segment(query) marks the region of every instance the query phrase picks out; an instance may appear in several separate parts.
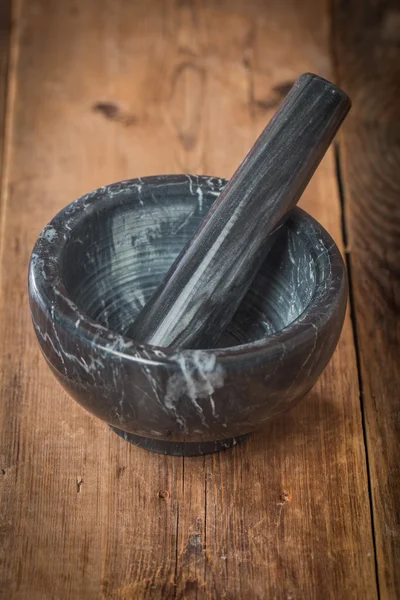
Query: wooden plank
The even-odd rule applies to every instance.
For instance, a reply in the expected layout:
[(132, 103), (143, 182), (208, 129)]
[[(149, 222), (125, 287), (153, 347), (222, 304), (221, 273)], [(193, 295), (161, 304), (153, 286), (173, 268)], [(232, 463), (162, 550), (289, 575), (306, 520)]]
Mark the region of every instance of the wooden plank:
[[(1, 559), (3, 564), (0, 597), (33, 599), (138, 597), (164, 598), (168, 589), (174, 589), (178, 500), (181, 496), (182, 466), (177, 460), (148, 454), (123, 443), (103, 425), (72, 402), (56, 384), (40, 356), (32, 332), (27, 303), (26, 276), (31, 245), (44, 224), (60, 208), (82, 192), (112, 180), (151, 171), (150, 156), (157, 151), (157, 138), (146, 147), (146, 132), (111, 120), (94, 109), (99, 102), (117, 102), (121, 110), (130, 110), (139, 89), (145, 89), (146, 69), (141, 66), (150, 55), (163, 22), (143, 17), (145, 6), (116, 6), (111, 2), (72, 3), (55, 1), (23, 2), (17, 22), (19, 49), (13, 117), (12, 156), (7, 175), (8, 194), (1, 287), (2, 305), (0, 328), (3, 338), (1, 362), (1, 440), (2, 496), (1, 523), (4, 533)], [(156, 161), (158, 171), (169, 167), (160, 165), (169, 147), (166, 131)], [(149, 36), (142, 36), (142, 24), (149, 23)], [(123, 94), (118, 91), (118, 79), (126, 83)], [(159, 496), (165, 489), (171, 494), (168, 500)], [(130, 25), (121, 35), (126, 18)]]
[(354, 108), (344, 130), (340, 145), (349, 250), (362, 381), (363, 401), (374, 514), (374, 527), (381, 598), (398, 598), (400, 594), (400, 439), (399, 431), (400, 373), (399, 367), (400, 349), (400, 207), (399, 203), (400, 183), (400, 10), (397, 2), (362, 2), (351, 0), (345, 5), (339, 1), (334, 4), (333, 39), (339, 81), (353, 98)]
[[(295, 410), (235, 449), (211, 457), (187, 459), (160, 457), (128, 445), (76, 405), (59, 389), (39, 355), (27, 311), (26, 272), (30, 250), (41, 228), (55, 212), (80, 193), (117, 179), (156, 173), (185, 171), (229, 176), (272, 113), (289, 84), (301, 71), (312, 70), (329, 77), (328, 14), (321, 3), (244, 0), (190, 3), (145, 1), (86, 0), (78, 3), (56, 0), (22, 0), (20, 13), (16, 15), (19, 49), (9, 162), (6, 177), (8, 195), (2, 259), (0, 330), (2, 340), (0, 426), (4, 434), (0, 442), (1, 470), (1, 593), (6, 599), (94, 598), (376, 598), (375, 573), (356, 363), (350, 320), (346, 324), (337, 352), (316, 388)], [(340, 209), (332, 154), (328, 155), (305, 194), (303, 203), (341, 243)]]
[(3, 161), (4, 140), (5, 136), (6, 106), (8, 83), (9, 51), (11, 40), (11, 1), (6, 0), (1, 2), (0, 7), (0, 179), (1, 177)]

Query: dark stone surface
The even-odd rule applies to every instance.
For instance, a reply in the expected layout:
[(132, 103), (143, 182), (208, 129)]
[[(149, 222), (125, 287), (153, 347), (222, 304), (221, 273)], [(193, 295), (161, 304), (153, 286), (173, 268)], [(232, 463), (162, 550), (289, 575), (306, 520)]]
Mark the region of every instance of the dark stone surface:
[(289, 211), (293, 209), (330, 144), (351, 105), (349, 98), (344, 92), (321, 77), (308, 73), (300, 76), (277, 112), (260, 136), (221, 194), (195, 234), (170, 268), (162, 282), (133, 323), (126, 331), (127, 336), (157, 346), (180, 348), (210, 348), (216, 345), (222, 332), (226, 329), (274, 242), (276, 231), (284, 224)]
[[(82, 197), (65, 208), (43, 229), (32, 254), (29, 275), (31, 313), (38, 341), (49, 365), (64, 388), (86, 409), (119, 430), (160, 442), (177, 443), (184, 454), (186, 442), (197, 444), (199, 453), (206, 452), (216, 440), (230, 446), (230, 440), (251, 432), (276, 415), (285, 411), (309, 391), (330, 359), (341, 331), (346, 305), (346, 279), (342, 258), (332, 239), (319, 224), (303, 211), (296, 208), (287, 222), (220, 342), (221, 347), (209, 350), (160, 348), (137, 342), (123, 335), (129, 320), (136, 316), (159, 284), (176, 257), (202, 221), (226, 182), (217, 178), (181, 175), (152, 177), (113, 184)], [(141, 445), (151, 449), (152, 443), (144, 440)]]
[(228, 449), (244, 441), (248, 437), (246, 435), (220, 440), (204, 442), (173, 442), (153, 439), (135, 435), (124, 431), (110, 425), (111, 430), (126, 441), (144, 449), (160, 454), (178, 456), (199, 456), (218, 452), (222, 450)]

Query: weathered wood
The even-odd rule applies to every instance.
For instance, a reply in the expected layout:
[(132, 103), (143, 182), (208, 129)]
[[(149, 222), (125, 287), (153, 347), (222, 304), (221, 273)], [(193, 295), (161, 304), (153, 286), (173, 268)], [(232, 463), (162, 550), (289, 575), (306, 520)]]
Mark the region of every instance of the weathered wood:
[(334, 2), (333, 40), (339, 81), (353, 98), (353, 110), (344, 130), (340, 145), (350, 262), (352, 275), (356, 327), (361, 367), (363, 401), (374, 514), (374, 527), (381, 598), (398, 598), (400, 594), (400, 434), (399, 426), (400, 374), (399, 364), (400, 354), (400, 167), (400, 12), (398, 3), (394, 1), (363, 2), (352, 0), (346, 3)]
[[(2, 257), (0, 329), (1, 341), (0, 463), (1, 595), (6, 599), (95, 598), (376, 598), (374, 561), (356, 363), (350, 320), (346, 324), (337, 352), (316, 388), (296, 409), (241, 446), (220, 455), (182, 460), (153, 455), (123, 442), (66, 396), (55, 382), (39, 354), (27, 309), (26, 274), (30, 250), (41, 228), (57, 210), (78, 195), (97, 186), (128, 177), (169, 172), (194, 172), (229, 176), (265, 124), (290, 82), (307, 69), (329, 78), (328, 17), (322, 2), (239, 0), (218, 2), (157, 2), (22, 0), (20, 13), (15, 16), (19, 44), (15, 97), (11, 108), (12, 132), (6, 186), (8, 192)], [(301, 203), (341, 242), (340, 208), (332, 153), (321, 164)]]
[(6, 101), (7, 97), (9, 60), (11, 40), (11, 0), (5, 0), (0, 3), (0, 178), (2, 173), (5, 129)]

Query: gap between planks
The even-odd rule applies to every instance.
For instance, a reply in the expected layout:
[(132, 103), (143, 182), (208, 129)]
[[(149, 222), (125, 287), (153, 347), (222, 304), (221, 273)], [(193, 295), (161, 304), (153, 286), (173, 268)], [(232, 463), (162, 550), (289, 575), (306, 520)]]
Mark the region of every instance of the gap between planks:
[(344, 256), (347, 272), (349, 292), (348, 302), (354, 343), (357, 370), (363, 435), (367, 473), (368, 477), (368, 493), (371, 519), (376, 581), (378, 599), (381, 599), (379, 584), (379, 576), (374, 513), (370, 464), (366, 420), (365, 408), (363, 400), (364, 390), (361, 368), (360, 348), (358, 335), (357, 320), (354, 299), (354, 290), (352, 277), (351, 250), (346, 220), (346, 214), (345, 210), (346, 200), (343, 182), (341, 166), (340, 141), (336, 141), (334, 145), (335, 161), (339, 201), (340, 199), (341, 215), (342, 237), (344, 249)]

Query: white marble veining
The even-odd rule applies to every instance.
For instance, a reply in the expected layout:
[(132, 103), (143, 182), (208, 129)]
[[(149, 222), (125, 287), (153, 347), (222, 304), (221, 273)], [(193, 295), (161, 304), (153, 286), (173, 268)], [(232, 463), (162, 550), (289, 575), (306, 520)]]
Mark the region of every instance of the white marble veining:
[[(124, 335), (128, 318), (134, 318), (212, 205), (218, 192), (225, 184), (224, 180), (194, 176), (171, 176), (123, 182), (98, 190), (71, 204), (44, 229), (32, 254), (29, 279), (31, 309), (36, 335), (47, 360), (66, 389), (87, 409), (114, 427), (126, 439), (152, 449), (153, 440), (157, 440), (159, 451), (195, 454), (230, 447), (261, 423), (284, 410), (311, 387), (328, 360), (336, 344), (344, 313), (345, 299), (345, 278), (340, 256), (329, 235), (299, 210), (279, 237), (225, 333), (219, 348), (208, 350), (175, 350), (147, 345)], [(165, 193), (166, 182), (173, 187), (174, 193)]]

